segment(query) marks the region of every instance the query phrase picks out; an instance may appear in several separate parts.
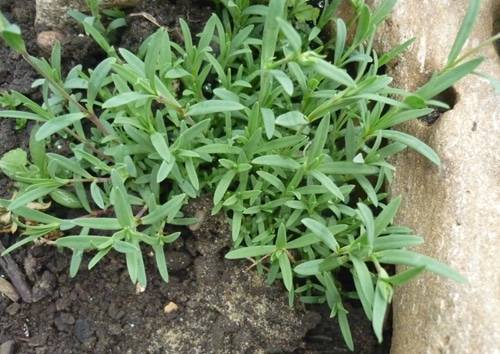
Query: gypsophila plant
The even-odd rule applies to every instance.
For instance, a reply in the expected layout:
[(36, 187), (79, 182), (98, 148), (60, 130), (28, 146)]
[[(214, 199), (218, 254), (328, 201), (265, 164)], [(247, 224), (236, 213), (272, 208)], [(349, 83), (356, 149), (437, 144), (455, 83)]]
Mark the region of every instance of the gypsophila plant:
[[(271, 284), (278, 278), (288, 291), (291, 305), (295, 298), (305, 303), (326, 303), (338, 320), (348, 347), (353, 348), (344, 301), (358, 298), (380, 341), (383, 321), (394, 287), (428, 270), (461, 282), (463, 278), (443, 263), (406, 249), (423, 241), (408, 228), (391, 224), (401, 202), (399, 196), (389, 201), (384, 186), (392, 180), (394, 169), (388, 159), (409, 146), (439, 166), (439, 158), (431, 148), (409, 134), (390, 129), (395, 125), (424, 116), (447, 105), (432, 98), (478, 67), (482, 59), (459, 55), (472, 27), (479, 2), (473, 1), (445, 68), (416, 92), (406, 92), (391, 86), (391, 77), (378, 72), (411, 44), (411, 40), (385, 53), (377, 54), (372, 47), (375, 31), (394, 6), (396, 0), (385, 0), (373, 11), (362, 0), (352, 1), (356, 14), (348, 24), (335, 15), (340, 0), (326, 2), (320, 10), (304, 0), (272, 0), (267, 4), (251, 4), (249, 0), (220, 0), (220, 17), (212, 14), (199, 36), (193, 37), (187, 24), (180, 20), (183, 44), (170, 41), (168, 28), (160, 28), (143, 42), (137, 53), (111, 47), (94, 17), (75, 16), (109, 56), (90, 71), (77, 66), (63, 77), (59, 44), (54, 47), (50, 60), (36, 58), (27, 53), (18, 27), (0, 17), (1, 37), (39, 72), (43, 103), (39, 104), (16, 92), (8, 94), (18, 109), (0, 111), (0, 117), (29, 119), (37, 123), (31, 134), (29, 154), (19, 148), (6, 153), (0, 161), (0, 169), (17, 183), (18, 190), (12, 200), (0, 200), (0, 206), (24, 234), (6, 253), (31, 242), (56, 235), (55, 245), (72, 250), (70, 276), (76, 275), (85, 251), (95, 251), (88, 265), (92, 268), (113, 249), (124, 254), (132, 282), (146, 288), (147, 279), (142, 253), (152, 248), (161, 277), (168, 282), (168, 269), (163, 249), (182, 235), (178, 232), (167, 234), (168, 225), (189, 225), (197, 221), (182, 214), (183, 206), (202, 194), (213, 194), (213, 213), (225, 213), (231, 226), (234, 249), (225, 256), (230, 259), (249, 259)], [(79, 217), (66, 220), (32, 205), (51, 200), (54, 205), (81, 211)], [(350, 272), (356, 291), (344, 289), (338, 279), (339, 271)], [(391, 277), (383, 265), (409, 265), (409, 269)], [(68, 145), (68, 149), (56, 149), (61, 141)]]

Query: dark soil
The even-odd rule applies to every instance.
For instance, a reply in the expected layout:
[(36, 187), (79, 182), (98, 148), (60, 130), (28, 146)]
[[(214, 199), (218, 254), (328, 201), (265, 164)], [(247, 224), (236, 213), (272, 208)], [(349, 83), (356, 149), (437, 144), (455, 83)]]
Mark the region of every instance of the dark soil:
[[(319, 315), (299, 307), (293, 311), (288, 308), (286, 296), (281, 288), (266, 286), (256, 274), (243, 271), (238, 263), (223, 261), (222, 250), (229, 245), (228, 233), (214, 234), (215, 229), (221, 230), (221, 223), (216, 220), (204, 226), (203, 231), (186, 235), (184, 244), (180, 242), (167, 252), (171, 276), (168, 286), (161, 281), (150, 258), (148, 258), (149, 284), (145, 292), (138, 294), (129, 279), (124, 261), (116, 256), (110, 257), (91, 272), (85, 271), (85, 263), (75, 280), (67, 276), (69, 256), (51, 247), (41, 246), (17, 253), (15, 258), (22, 266), (32, 286), (33, 304), (13, 303), (5, 299), (0, 299), (0, 343), (12, 339), (16, 341), (18, 353), (254, 353), (289, 352), (302, 345), (305, 334), (319, 322)], [(171, 302), (179, 308), (175, 311), (165, 314), (164, 307)]]
[[(268, 286), (254, 271), (245, 271), (246, 263), (225, 261), (223, 255), (229, 246), (225, 221), (216, 218), (203, 221), (199, 230), (194, 231), (184, 230), (182, 240), (167, 252), (171, 278), (168, 285), (162, 282), (150, 257), (146, 257), (149, 279), (146, 292), (137, 293), (128, 276), (124, 260), (115, 254), (108, 257), (91, 272), (87, 271), (85, 261), (75, 279), (68, 277), (69, 254), (45, 245), (38, 245), (14, 253), (14, 259), (28, 280), (33, 299), (32, 303), (14, 302), (0, 295), (0, 344), (14, 340), (16, 353), (171, 353), (180, 354), (203, 353), (290, 353), (298, 354), (351, 353), (345, 346), (335, 319), (330, 319), (327, 307), (318, 306), (305, 309), (299, 304), (293, 309), (288, 308), (286, 293), (280, 285)], [(172, 39), (178, 39), (178, 18), (183, 17), (194, 27), (193, 34), (201, 29), (210, 12), (209, 1), (150, 0), (131, 11), (136, 13), (144, 12), (154, 17), (157, 22), (170, 28)], [(30, 85), (37, 76), (20, 58), (0, 44), (0, 90), (17, 90), (36, 100), (40, 98)], [(13, 21), (20, 25), (31, 53), (41, 55), (35, 43), (36, 31), (33, 26), (35, 12), (33, 0), (0, 0), (0, 10)], [(386, 338), (384, 347), (377, 345), (369, 323), (360, 307), (347, 304), (350, 314), (350, 321), (357, 353), (388, 353), (390, 338)], [(67, 69), (78, 63), (88, 66), (95, 65), (103, 56), (99, 49), (86, 38), (72, 35), (69, 28), (64, 42), (63, 61)], [(142, 16), (128, 17), (129, 27), (121, 34), (120, 46), (133, 49), (157, 27)], [(0, 118), (0, 155), (13, 148), (27, 146), (28, 130), (16, 131), (14, 121)], [(9, 196), (12, 184), (0, 174), (0, 197)], [(203, 201), (191, 206), (191, 212), (208, 209), (208, 204)], [(14, 241), (14, 237), (0, 234), (0, 241), (7, 246)], [(176, 304), (177, 310), (167, 313), (163, 310), (168, 303)], [(5, 277), (1, 269), (0, 276)]]
[[(299, 304), (290, 310), (284, 289), (280, 285), (268, 286), (254, 271), (246, 271), (242, 263), (224, 260), (223, 256), (230, 244), (229, 234), (224, 220), (220, 218), (208, 218), (197, 231), (184, 231), (184, 238), (167, 251), (171, 279), (168, 285), (164, 284), (158, 275), (150, 256), (146, 257), (150, 284), (144, 293), (138, 293), (131, 283), (123, 259), (115, 255), (106, 259), (91, 272), (87, 271), (85, 261), (75, 279), (68, 277), (69, 254), (41, 244), (15, 253), (14, 257), (32, 285), (32, 303), (14, 303), (5, 298), (0, 298), (0, 343), (14, 339), (18, 353), (186, 353), (304, 353), (348, 353), (335, 321), (328, 319), (328, 309), (321, 307), (304, 308)], [(385, 353), (386, 349), (377, 346), (361, 308), (351, 307), (351, 324), (357, 347), (356, 353)], [(191, 213), (200, 210), (207, 215), (210, 205), (205, 198), (190, 206)], [(166, 314), (165, 306), (171, 302), (179, 308)], [(0, 239), (6, 244), (11, 243), (13, 238), (5, 235)]]

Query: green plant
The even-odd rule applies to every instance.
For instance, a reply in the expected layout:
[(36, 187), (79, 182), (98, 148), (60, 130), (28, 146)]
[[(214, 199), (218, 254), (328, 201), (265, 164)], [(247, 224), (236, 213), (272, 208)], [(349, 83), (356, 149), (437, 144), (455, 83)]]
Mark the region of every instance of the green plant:
[[(399, 196), (388, 203), (384, 185), (391, 182), (394, 168), (387, 159), (410, 146), (438, 166), (441, 161), (432, 149), (414, 137), (392, 129), (397, 124), (423, 116), (446, 105), (432, 98), (478, 67), (482, 58), (457, 58), (473, 23), (467, 20), (456, 41), (447, 66), (414, 94), (390, 86), (391, 78), (377, 72), (409, 46), (411, 40), (379, 56), (372, 47), (375, 30), (393, 8), (395, 0), (385, 0), (373, 11), (362, 1), (354, 1), (356, 14), (349, 26), (334, 14), (340, 1), (327, 2), (321, 12), (302, 1), (271, 0), (267, 6), (243, 0), (222, 0), (221, 17), (211, 16), (196, 44), (185, 21), (179, 21), (184, 44), (170, 42), (167, 29), (161, 27), (142, 44), (137, 54), (112, 47), (90, 21), (85, 28), (109, 56), (89, 72), (78, 66), (62, 77), (59, 46), (55, 46), (49, 61), (32, 57), (26, 51), (19, 29), (0, 17), (0, 31), (4, 40), (40, 72), (44, 102), (40, 105), (19, 93), (15, 97), (27, 111), (0, 111), (1, 117), (30, 119), (37, 122), (30, 143), (30, 155), (19, 149), (8, 152), (0, 161), (1, 170), (18, 183), (19, 192), (13, 200), (0, 200), (0, 206), (8, 210), (25, 235), (5, 253), (59, 230), (68, 234), (56, 240), (55, 245), (73, 250), (70, 273), (76, 275), (85, 251), (96, 251), (88, 266), (92, 269), (111, 249), (124, 254), (131, 280), (145, 288), (147, 281), (142, 252), (147, 247), (153, 248), (160, 276), (169, 281), (163, 246), (175, 241), (181, 233), (166, 234), (166, 225), (187, 225), (197, 221), (182, 214), (182, 206), (203, 193), (213, 194), (213, 213), (225, 213), (231, 225), (234, 249), (225, 257), (250, 259), (258, 271), (266, 274), (269, 283), (281, 278), (290, 295), (291, 305), (296, 297), (305, 303), (329, 303), (332, 316), (337, 316), (346, 344), (353, 349), (344, 300), (359, 299), (378, 337), (382, 341), (382, 323), (395, 286), (407, 281), (426, 269), (461, 282), (463, 278), (448, 266), (406, 249), (423, 241), (408, 228), (391, 224), (400, 204)], [(30, 202), (50, 199), (62, 207), (86, 210), (81, 217), (67, 220), (26, 206)], [(70, 141), (70, 149), (65, 155), (45, 151), (50, 142), (61, 137)], [(351, 272), (356, 292), (344, 290), (337, 278), (339, 271)], [(408, 270), (392, 276), (382, 267), (387, 264), (408, 265)], [(335, 26), (335, 38), (323, 38), (324, 26)], [(347, 41), (347, 31), (353, 31), (352, 40)], [(472, 0), (472, 13), (479, 4)]]
[[(113, 42), (115, 38), (116, 30), (122, 27), (126, 26), (125, 14), (123, 11), (116, 9), (101, 9), (100, 4), (103, 0), (86, 0), (87, 7), (89, 8), (91, 16), (89, 16), (77, 10), (71, 10), (67, 13), (85, 28), (86, 34), (92, 34), (95, 38), (100, 36), (103, 37), (108, 41)], [(104, 14), (105, 19), (102, 18)]]

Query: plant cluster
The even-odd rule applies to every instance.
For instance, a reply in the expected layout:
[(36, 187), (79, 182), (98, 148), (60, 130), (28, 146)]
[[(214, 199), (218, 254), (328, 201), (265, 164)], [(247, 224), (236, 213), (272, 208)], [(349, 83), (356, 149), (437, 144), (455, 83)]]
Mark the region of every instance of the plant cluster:
[[(391, 77), (380, 73), (383, 66), (397, 57), (413, 42), (407, 42), (379, 56), (372, 48), (375, 31), (391, 10), (396, 0), (385, 0), (373, 11), (361, 0), (351, 1), (356, 13), (348, 23), (334, 15), (341, 0), (326, 2), (320, 10), (304, 0), (272, 0), (267, 4), (251, 4), (249, 0), (219, 0), (220, 16), (212, 15), (196, 39), (186, 23), (180, 20), (183, 44), (170, 41), (168, 28), (160, 28), (143, 42), (137, 53), (108, 44), (103, 26), (93, 17), (75, 16), (107, 54), (107, 58), (91, 70), (76, 66), (63, 76), (59, 45), (55, 45), (50, 60), (36, 58), (27, 53), (18, 27), (0, 17), (0, 33), (5, 41), (39, 71), (43, 103), (38, 103), (15, 91), (8, 94), (23, 110), (0, 110), (0, 117), (35, 120), (28, 153), (18, 148), (5, 154), (0, 162), (0, 169), (17, 183), (18, 191), (12, 200), (0, 200), (0, 205), (24, 234), (6, 253), (31, 242), (57, 234), (55, 245), (72, 250), (70, 274), (76, 275), (85, 251), (96, 251), (88, 264), (91, 269), (112, 250), (123, 253), (132, 282), (146, 288), (147, 279), (142, 252), (152, 248), (160, 275), (168, 282), (168, 269), (163, 248), (181, 236), (180, 232), (168, 233), (169, 225), (189, 225), (197, 221), (181, 212), (185, 204), (204, 193), (213, 195), (213, 213), (225, 213), (231, 226), (234, 249), (225, 257), (250, 259), (259, 272), (265, 273), (270, 284), (278, 278), (288, 291), (291, 305), (296, 298), (305, 303), (327, 303), (338, 320), (348, 347), (353, 348), (344, 301), (358, 299), (381, 341), (383, 321), (395, 285), (402, 284), (426, 269), (461, 282), (462, 277), (446, 265), (406, 249), (423, 241), (408, 228), (391, 224), (400, 204), (399, 196), (389, 201), (384, 186), (392, 180), (394, 168), (388, 159), (410, 146), (438, 166), (440, 160), (432, 149), (411, 135), (391, 129), (395, 125), (429, 114), (436, 107), (447, 107), (432, 98), (478, 67), (482, 59), (459, 56), (479, 6), (475, 0), (450, 54), (448, 65), (415, 93), (391, 87)], [(79, 217), (66, 219), (30, 206), (49, 200), (61, 207), (82, 210)], [(340, 272), (351, 274), (356, 291), (343, 288), (337, 277)], [(407, 265), (411, 268), (391, 277), (383, 265)], [(67, 142), (67, 149), (58, 149), (60, 141)]]

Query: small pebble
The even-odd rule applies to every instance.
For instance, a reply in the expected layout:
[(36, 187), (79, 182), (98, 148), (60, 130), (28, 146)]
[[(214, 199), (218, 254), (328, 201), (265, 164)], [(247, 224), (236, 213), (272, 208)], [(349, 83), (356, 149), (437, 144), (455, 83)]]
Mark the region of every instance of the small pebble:
[(188, 227), (191, 231), (195, 231), (199, 230), (201, 226), (205, 220), (207, 215), (207, 210), (203, 209), (199, 209), (201, 210), (196, 210), (194, 218), (195, 217), (198, 221), (198, 222), (194, 224), (188, 226)]
[(4, 295), (14, 302), (17, 302), (19, 299), (19, 295), (16, 290), (10, 282), (3, 278), (0, 278), (0, 293)]
[(178, 305), (173, 302), (169, 302), (164, 308), (164, 312), (167, 314), (169, 314), (178, 310)]
[(42, 31), (44, 32), (40, 32), (37, 36), (37, 43), (39, 47), (43, 52), (47, 54), (51, 53), (52, 49), (57, 41), (61, 42), (64, 38), (64, 36), (61, 32), (57, 31)]
[(146, 288), (138, 283), (136, 285), (136, 294), (140, 294), (145, 292)]

